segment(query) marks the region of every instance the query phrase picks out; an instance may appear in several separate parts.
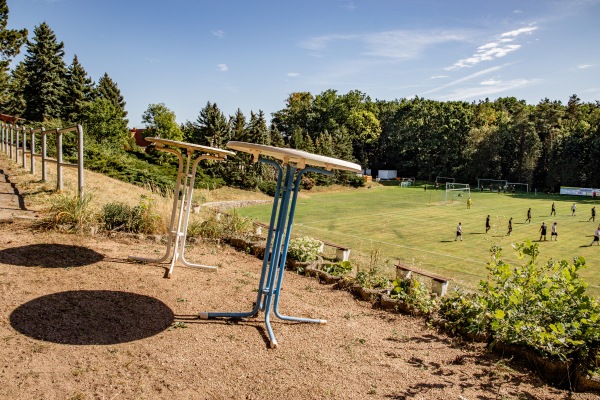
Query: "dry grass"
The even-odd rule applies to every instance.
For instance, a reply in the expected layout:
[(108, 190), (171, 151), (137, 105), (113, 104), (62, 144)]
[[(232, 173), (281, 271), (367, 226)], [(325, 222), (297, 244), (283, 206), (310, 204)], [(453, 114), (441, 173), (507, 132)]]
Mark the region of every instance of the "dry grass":
[[(159, 215), (161, 229), (158, 233), (167, 233), (173, 202), (172, 192), (165, 196), (148, 188), (120, 181), (96, 172), (84, 170), (84, 191), (91, 196), (91, 209), (96, 212), (100, 211), (106, 203), (120, 202), (132, 206), (138, 205), (143, 197), (152, 199), (154, 212)], [(2, 155), (5, 163), (11, 172), (11, 181), (17, 185), (21, 194), (25, 196), (28, 206), (41, 211), (48, 211), (57, 192), (57, 175), (56, 166), (52, 164), (47, 165), (47, 180), (42, 183), (41, 164), (36, 161), (36, 173), (31, 175), (30, 170), (29, 157), (27, 161), (27, 169)], [(193, 203), (200, 204), (210, 202), (244, 200), (267, 200), (271, 197), (257, 191), (248, 191), (226, 187), (213, 190), (203, 189), (196, 189), (193, 194)], [(63, 193), (67, 195), (74, 195), (77, 191), (78, 183), (77, 170), (73, 168), (63, 168)], [(191, 222), (203, 218), (200, 214), (190, 214)]]

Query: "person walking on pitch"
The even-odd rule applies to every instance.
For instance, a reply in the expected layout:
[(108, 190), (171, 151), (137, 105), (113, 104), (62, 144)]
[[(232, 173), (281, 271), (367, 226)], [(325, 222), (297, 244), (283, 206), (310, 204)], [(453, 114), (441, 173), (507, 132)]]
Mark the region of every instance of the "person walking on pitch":
[(545, 241), (546, 241), (547, 227), (544, 222), (543, 222), (540, 228), (540, 237), (539, 241), (543, 240), (542, 239), (543, 236), (544, 240)]
[(470, 196), (467, 201), (467, 209), (470, 209), (471, 207), (472, 201)]
[(486, 234), (489, 231), (490, 227), (490, 215), (487, 215), (487, 216), (485, 224)]
[(589, 246), (591, 246), (595, 241), (599, 246), (600, 244), (600, 227), (599, 225), (594, 234), (594, 238), (592, 242), (591, 242)]
[(595, 212), (595, 207), (596, 206), (592, 207), (591, 212), (591, 216), (589, 220), (587, 221), (589, 222), (591, 220), (595, 222), (596, 210)]
[(553, 201), (551, 208), (551, 214), (549, 215), (553, 216), (552, 215), (556, 216), (555, 204)]
[(525, 222), (529, 222), (530, 224), (531, 220), (531, 208), (529, 208), (527, 212), (527, 217)]
[(456, 236), (455, 241), (460, 237), (461, 242), (462, 240), (462, 227), (460, 221), (456, 229)]
[(551, 237), (551, 241), (554, 236), (556, 241), (557, 239), (558, 234), (557, 231), (557, 222), (553, 222), (555, 223), (552, 225)]
[(576, 205), (574, 202), (571, 207), (572, 214), (571, 215), (571, 216), (575, 216), (576, 209)]
[(508, 229), (507, 236), (510, 236), (512, 231), (512, 220), (513, 218), (511, 217), (508, 222)]

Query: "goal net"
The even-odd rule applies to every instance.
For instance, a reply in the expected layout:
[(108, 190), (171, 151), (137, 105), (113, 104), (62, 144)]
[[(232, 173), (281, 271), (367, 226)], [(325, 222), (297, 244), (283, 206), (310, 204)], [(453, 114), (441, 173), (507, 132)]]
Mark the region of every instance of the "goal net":
[(514, 183), (508, 182), (508, 187), (507, 191), (510, 191), (511, 193), (518, 192), (523, 192), (528, 193), (529, 191), (529, 185), (525, 183)]
[(470, 185), (463, 183), (447, 182), (446, 185), (444, 204), (452, 203), (457, 202), (461, 203), (465, 203), (470, 196)]
[(497, 190), (505, 191), (508, 186), (508, 180), (482, 179), (478, 179), (478, 190), (482, 191), (486, 190), (493, 191), (499, 191)]

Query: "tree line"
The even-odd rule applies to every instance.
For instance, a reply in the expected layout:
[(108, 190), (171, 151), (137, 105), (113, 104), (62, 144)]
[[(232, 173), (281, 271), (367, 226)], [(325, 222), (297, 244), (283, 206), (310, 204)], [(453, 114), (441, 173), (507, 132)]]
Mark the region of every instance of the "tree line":
[[(497, 179), (526, 183), (539, 190), (557, 191), (560, 186), (600, 187), (600, 102), (586, 103), (573, 94), (566, 103), (545, 98), (535, 105), (510, 97), (475, 102), (453, 101), (438, 101), (417, 97), (392, 100), (373, 100), (366, 94), (356, 90), (343, 94), (331, 89), (316, 95), (306, 92), (290, 93), (283, 109), (273, 113), (269, 122), (262, 111), (250, 112), (248, 119), (239, 108), (233, 116), (226, 116), (215, 103), (207, 102), (194, 122), (177, 123), (175, 113), (162, 103), (149, 105), (141, 118), (152, 136), (223, 148), (229, 140), (233, 140), (289, 147), (355, 162), (377, 174), (377, 169), (397, 170), (399, 176), (432, 181), (438, 176), (452, 176), (459, 182), (476, 183), (478, 178)], [(70, 65), (64, 62), (64, 45), (45, 22), (34, 28), (32, 40), (27, 40), (28, 30), (6, 30), (8, 11), (5, 0), (0, 0), (0, 110), (5, 114), (20, 116), (32, 124), (47, 127), (81, 123), (86, 132), (86, 148), (91, 148), (95, 157), (107, 157), (107, 152), (113, 154), (138, 151), (128, 131), (124, 99), (116, 83), (106, 73), (94, 84), (75, 54)], [(228, 162), (212, 164), (204, 168), (204, 173), (227, 184), (246, 188), (268, 186), (273, 177), (271, 169), (258, 165), (251, 165), (249, 156), (239, 153)], [(316, 175), (311, 178), (323, 184), (335, 182), (357, 185), (361, 182), (349, 173), (337, 173), (333, 178)], [(23, 45), (25, 49), (24, 59), (10, 70), (9, 64)], [(168, 158), (156, 156), (154, 162), (167, 162)]]

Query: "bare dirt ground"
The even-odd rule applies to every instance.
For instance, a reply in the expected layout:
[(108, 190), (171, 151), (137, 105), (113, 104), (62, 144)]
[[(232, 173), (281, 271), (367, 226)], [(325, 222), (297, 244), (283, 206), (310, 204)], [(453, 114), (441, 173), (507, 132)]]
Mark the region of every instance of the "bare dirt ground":
[(270, 350), (263, 316), (245, 321), (201, 320), (196, 317), (202, 311), (248, 311), (254, 301), (262, 261), (252, 256), (215, 243), (197, 243), (185, 250), (188, 261), (220, 266), (215, 272), (176, 266), (172, 279), (164, 279), (165, 265), (131, 263), (127, 255), (160, 256), (166, 245), (132, 237), (81, 236), (33, 230), (30, 221), (18, 220), (0, 224), (0, 399), (440, 399), (598, 399), (593, 393), (571, 393), (546, 386), (535, 374), (516, 363), (486, 352), (484, 345), (465, 342), (428, 327), (423, 319), (380, 310), (344, 292), (288, 270), (284, 279), (280, 308), (284, 314), (327, 319), (327, 325), (288, 323), (273, 318), (273, 328), (280, 347)]

